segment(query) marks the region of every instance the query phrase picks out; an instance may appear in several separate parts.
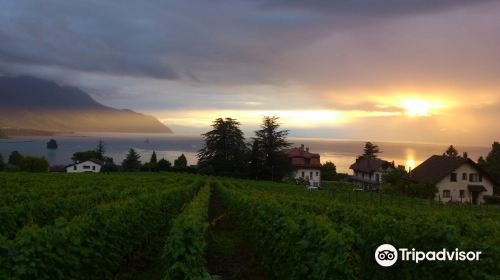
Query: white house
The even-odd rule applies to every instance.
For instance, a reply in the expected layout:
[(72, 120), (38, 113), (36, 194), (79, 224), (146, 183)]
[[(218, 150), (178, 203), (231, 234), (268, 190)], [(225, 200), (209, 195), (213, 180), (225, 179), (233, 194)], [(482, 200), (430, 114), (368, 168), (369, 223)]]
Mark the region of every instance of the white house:
[(293, 167), (293, 170), (290, 177), (296, 179), (301, 179), (299, 178), (309, 181), (311, 187), (320, 187), (321, 183), (321, 167), (320, 156), (319, 154), (311, 153), (309, 151), (309, 147), (304, 149), (304, 145), (301, 145), (300, 148), (296, 147), (297, 148), (286, 149), (282, 151), (289, 159)]
[(83, 173), (87, 172), (98, 173), (100, 172), (103, 165), (103, 162), (100, 161), (96, 159), (91, 159), (86, 161), (80, 162), (66, 166), (66, 172), (69, 173)]
[(355, 160), (357, 161), (349, 167), (353, 170), (353, 175), (351, 178), (352, 182), (357, 185), (361, 188), (365, 190), (378, 190), (382, 184), (383, 176), (387, 173), (396, 169), (394, 162), (389, 162), (381, 159), (375, 158), (366, 158), (362, 157)]
[(441, 201), (446, 202), (452, 201), (469, 202), (475, 204), (480, 204), (484, 203), (484, 195), (492, 195), (494, 186), (496, 184), (494, 179), (472, 160), (468, 158), (443, 156), (434, 155), (425, 161), (410, 172), (409, 177), (411, 181), (429, 183), (435, 185), (438, 189), (436, 196), (436, 200), (440, 199)]

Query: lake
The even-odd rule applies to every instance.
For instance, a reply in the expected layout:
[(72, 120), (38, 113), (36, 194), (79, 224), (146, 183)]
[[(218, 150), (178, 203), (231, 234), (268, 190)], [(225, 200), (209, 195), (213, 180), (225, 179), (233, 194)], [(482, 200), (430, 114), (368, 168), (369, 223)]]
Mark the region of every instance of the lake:
[[(134, 148), (140, 154), (142, 162), (149, 161), (152, 151), (156, 151), (158, 159), (164, 158), (172, 162), (182, 153), (186, 155), (189, 164), (196, 164), (196, 152), (202, 148), (203, 143), (200, 136), (189, 136), (146, 134), (114, 134), (100, 133), (94, 134), (45, 137), (17, 137), (13, 139), (0, 139), (0, 152), (6, 162), (10, 153), (15, 149), (24, 155), (33, 155), (46, 157), (52, 165), (57, 164), (71, 164), (71, 157), (74, 152), (94, 149), (101, 138), (104, 142), (106, 149), (106, 155), (114, 158), (116, 163), (120, 163), (124, 158), (129, 148)], [(303, 144), (312, 152), (321, 154), (321, 162), (331, 161), (336, 164), (338, 172), (349, 172), (349, 167), (363, 150), (364, 141), (325, 139), (290, 138), (289, 140), (296, 146)], [(416, 166), (432, 155), (443, 153), (449, 145), (393, 142), (375, 142), (383, 152), (378, 157), (390, 161), (395, 161), (396, 165)], [(476, 161), (480, 155), (486, 156), (491, 147), (464, 146), (456, 145), (460, 153), (467, 151), (470, 158)], [(46, 143), (51, 137), (57, 140), (59, 146), (57, 150), (46, 150)]]

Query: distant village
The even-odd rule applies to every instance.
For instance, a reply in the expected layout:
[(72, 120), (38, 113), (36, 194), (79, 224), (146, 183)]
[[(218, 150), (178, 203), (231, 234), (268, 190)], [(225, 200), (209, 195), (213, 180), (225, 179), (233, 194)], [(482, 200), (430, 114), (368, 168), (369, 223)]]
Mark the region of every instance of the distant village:
[[(500, 203), (500, 145), (497, 141), (492, 145), (492, 149), (486, 159), (482, 157), (476, 162), (468, 157), (465, 151), (461, 156), (452, 145), (441, 155), (433, 155), (415, 168), (407, 171), (404, 166), (398, 166), (392, 161), (379, 158), (380, 148), (371, 142), (366, 142), (362, 152), (351, 164), (352, 175), (337, 173), (335, 163), (328, 161), (322, 164), (320, 154), (316, 153), (303, 145), (291, 148), (286, 139), (288, 131), (279, 129), (278, 117), (264, 117), (262, 126), (250, 143), (245, 143), (243, 135), (236, 120), (230, 118), (214, 120), (213, 130), (203, 134), (205, 145), (198, 153), (198, 165), (188, 165), (186, 157), (183, 153), (172, 163), (164, 158), (158, 159), (154, 150), (148, 162), (141, 162), (139, 154), (131, 148), (126, 157), (120, 165), (115, 164), (112, 158), (105, 156), (105, 142), (99, 141), (94, 150), (75, 152), (71, 159), (73, 164), (50, 166), (45, 158), (21, 155), (18, 151), (13, 151), (5, 164), (0, 154), (0, 171), (53, 172), (80, 173), (143, 172), (175, 171), (261, 180), (281, 181), (303, 186), (309, 190), (317, 190), (331, 182), (339, 181), (352, 183), (352, 191), (370, 191), (434, 199), (444, 203), (459, 204), (467, 203), (472, 204)], [(55, 139), (47, 141), (47, 149), (57, 149), (58, 145)]]

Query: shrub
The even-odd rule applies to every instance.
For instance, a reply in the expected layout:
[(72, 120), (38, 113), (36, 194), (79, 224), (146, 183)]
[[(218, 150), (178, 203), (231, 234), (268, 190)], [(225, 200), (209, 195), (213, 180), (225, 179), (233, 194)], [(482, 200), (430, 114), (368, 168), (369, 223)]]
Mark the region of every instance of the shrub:
[(32, 172), (47, 172), (49, 168), (49, 164), (47, 160), (46, 159), (42, 157), (27, 156), (22, 159), (20, 167), (21, 171)]
[(484, 199), (486, 204), (500, 204), (500, 196), (488, 195), (484, 195)]

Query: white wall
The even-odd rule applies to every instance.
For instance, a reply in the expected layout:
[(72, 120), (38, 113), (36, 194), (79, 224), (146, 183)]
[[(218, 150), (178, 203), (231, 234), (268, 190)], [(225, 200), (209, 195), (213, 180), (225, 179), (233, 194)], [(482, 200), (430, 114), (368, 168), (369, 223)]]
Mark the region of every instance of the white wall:
[(66, 168), (66, 172), (69, 173), (75, 173), (90, 172), (99, 173), (101, 169), (101, 166), (91, 161), (84, 161), (86, 162), (81, 162), (71, 166), (69, 166)]
[(317, 186), (320, 186), (321, 180), (321, 173), (320, 169), (296, 169), (298, 170), (294, 170), (293, 175), (292, 173), (293, 178), (297, 179), (301, 178), (308, 179), (311, 185), (314, 186), (316, 182)]
[(389, 169), (385, 171), (380, 170), (373, 172), (373, 173), (370, 179), (370, 173), (357, 172), (357, 177), (356, 175), (356, 171), (353, 176), (353, 177), (358, 179), (366, 181), (366, 182), (377, 183), (376, 176), (379, 175), (379, 179), (378, 183), (382, 184), (383, 179), (382, 179), (385, 174), (393, 170), (394, 169)]
[[(468, 190), (468, 185), (482, 185), (488, 191), (481, 192), (478, 197), (478, 203), (484, 203), (484, 195), (493, 195), (493, 182), (492, 182), (483, 176), (482, 182), (469, 182), (469, 174), (479, 174), (477, 170), (470, 164), (466, 163), (461, 166), (454, 171), (457, 175), (457, 182), (451, 182), (451, 174), (448, 175), (437, 184), (438, 192), (436, 199), (440, 198), (443, 202), (447, 202), (453, 199), (453, 201), (460, 201), (460, 190), (465, 190), (463, 201), (466, 202), (470, 201), (471, 195)], [(447, 198), (443, 196), (443, 190), (450, 190), (451, 197)], [(463, 173), (467, 173), (467, 180), (462, 180)]]

